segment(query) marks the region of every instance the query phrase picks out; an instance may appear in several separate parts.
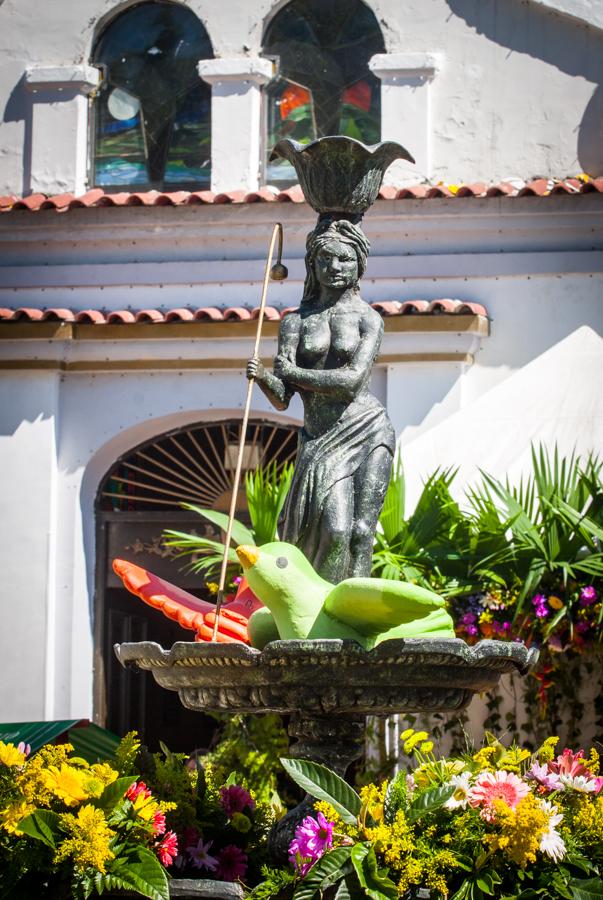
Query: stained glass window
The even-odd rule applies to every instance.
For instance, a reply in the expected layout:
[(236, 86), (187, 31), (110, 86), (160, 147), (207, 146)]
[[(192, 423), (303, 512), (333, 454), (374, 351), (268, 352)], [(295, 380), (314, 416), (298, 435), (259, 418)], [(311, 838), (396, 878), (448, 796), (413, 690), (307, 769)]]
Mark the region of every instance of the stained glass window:
[[(380, 113), (380, 82), (369, 70), (368, 61), (374, 54), (385, 52), (382, 34), (374, 14), (366, 4), (358, 0), (291, 0), (270, 22), (264, 35), (263, 55), (279, 58), (278, 75), (266, 88), (267, 136), (267, 156), (277, 141), (286, 137), (305, 143), (325, 135), (344, 134), (370, 144), (378, 142), (381, 136)], [(266, 180), (270, 183), (297, 180), (293, 168), (284, 160), (266, 163)]]
[(209, 184), (211, 167), (211, 87), (200, 79), (197, 70), (198, 60), (213, 57), (212, 47), (202, 23), (188, 8), (162, 0), (137, 4), (116, 17), (101, 34), (94, 49), (92, 63), (102, 69), (103, 77), (95, 102), (95, 138), (93, 158), (93, 181), (98, 186), (167, 189), (205, 186)]

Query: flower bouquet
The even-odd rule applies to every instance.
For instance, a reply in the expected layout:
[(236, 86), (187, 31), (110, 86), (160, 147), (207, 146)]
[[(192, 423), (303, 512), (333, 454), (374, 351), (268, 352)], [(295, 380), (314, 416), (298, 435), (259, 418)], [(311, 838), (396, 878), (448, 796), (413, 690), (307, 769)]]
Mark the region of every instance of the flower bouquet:
[(172, 805), (158, 801), (147, 787), (133, 775), (121, 775), (119, 769), (107, 763), (91, 764), (73, 755), (71, 744), (47, 745), (31, 757), (28, 746), (0, 742), (0, 897), (39, 898), (59, 895), (85, 897), (113, 890), (130, 890), (153, 900), (169, 900), (167, 869), (177, 851), (176, 835), (166, 829), (166, 815)]
[(480, 751), (455, 758), (436, 758), (427, 733), (408, 730), (402, 735), (405, 752), (414, 755), (416, 765), (411, 773), (398, 773), (392, 780), (364, 786), (358, 793), (329, 769), (306, 760), (284, 759), (283, 764), (293, 779), (316, 799), (313, 816), (305, 817), (289, 847), (291, 868), (287, 871), (264, 868), (265, 880), (251, 894), (258, 900), (276, 896), (307, 900), (327, 894), (341, 900), (365, 896), (375, 900), (392, 900), (426, 895), (418, 889), (427, 889), (429, 897), (457, 900), (565, 898), (583, 900), (603, 897), (603, 784), (596, 752), (556, 751), (557, 738), (548, 738), (535, 754), (513, 743), (508, 749), (492, 736)]
[(170, 874), (174, 877), (193, 877), (223, 881), (258, 880), (261, 865), (266, 857), (267, 834), (274, 820), (273, 808), (249, 789), (245, 778), (233, 771), (224, 779), (212, 762), (207, 759), (195, 762), (183, 754), (172, 753), (163, 743), (161, 753), (150, 754), (140, 746), (136, 733), (132, 732), (121, 743), (129, 743), (129, 766), (139, 772), (158, 798), (170, 808), (167, 814), (168, 825), (177, 836), (177, 850), (170, 862)]

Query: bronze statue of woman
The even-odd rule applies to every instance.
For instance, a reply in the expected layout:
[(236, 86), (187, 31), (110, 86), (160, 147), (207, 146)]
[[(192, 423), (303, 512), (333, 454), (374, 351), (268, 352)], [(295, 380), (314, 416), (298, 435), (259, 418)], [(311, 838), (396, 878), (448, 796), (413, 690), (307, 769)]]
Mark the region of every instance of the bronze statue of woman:
[[(342, 137), (322, 139), (304, 147), (286, 141), (275, 147), (295, 165), (307, 199), (321, 215), (306, 243), (306, 278), (300, 307), (282, 320), (273, 372), (268, 371), (256, 357), (248, 362), (247, 376), (255, 379), (276, 410), (286, 410), (294, 393), (298, 391), (305, 409), (292, 485), (287, 501), (281, 538), (298, 546), (321, 576), (335, 584), (348, 577), (370, 575), (374, 535), (390, 479), (396, 436), (384, 408), (369, 389), (372, 366), (378, 354), (383, 334), (383, 318), (360, 297), (359, 280), (365, 272), (370, 245), (359, 224), (353, 223), (375, 198), (385, 169), (391, 160), (406, 153), (399, 145), (385, 144), (374, 149)], [(333, 190), (333, 176), (346, 178), (347, 200), (340, 196), (337, 210), (332, 197), (323, 196)], [(321, 191), (321, 173), (327, 189)]]

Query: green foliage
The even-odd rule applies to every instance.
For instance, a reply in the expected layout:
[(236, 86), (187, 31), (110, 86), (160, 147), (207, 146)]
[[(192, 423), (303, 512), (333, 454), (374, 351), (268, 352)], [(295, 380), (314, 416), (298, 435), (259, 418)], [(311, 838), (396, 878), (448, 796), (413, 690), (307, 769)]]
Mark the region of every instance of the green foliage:
[(294, 467), (291, 463), (280, 468), (274, 462), (264, 468), (259, 468), (253, 472), (247, 472), (245, 479), (246, 498), (253, 530), (253, 542), (258, 546), (271, 542), (278, 538), (277, 531), (278, 521), (288, 494), (293, 476)]
[(296, 878), (295, 874), (289, 870), (272, 868), (268, 866), (264, 865), (261, 869), (262, 882), (255, 887), (251, 892), (249, 896), (253, 900), (270, 900), (270, 898), (277, 897), (283, 900), (292, 896)]
[(279, 758), (287, 752), (288, 740), (281, 718), (277, 715), (252, 716), (234, 715), (222, 720), (223, 726), (219, 741), (213, 750), (204, 757), (204, 763), (209, 763), (217, 780), (226, 781), (230, 773), (234, 771), (239, 773), (245, 787), (252, 791), (259, 801), (279, 807), (283, 805), (281, 800), (278, 781), (282, 771)]
[[(293, 475), (293, 464), (281, 466), (274, 462), (269, 465), (246, 474), (245, 479), (246, 499), (252, 525), (251, 529), (237, 519), (233, 520), (231, 546), (228, 551), (228, 575), (231, 580), (240, 568), (235, 549), (240, 544), (262, 545), (278, 539), (277, 532), (278, 520), (286, 499)], [(163, 544), (177, 551), (176, 558), (191, 557), (186, 568), (202, 575), (206, 581), (217, 579), (224, 555), (224, 543), (209, 538), (166, 528), (163, 533)], [(196, 513), (226, 533), (229, 517), (221, 512), (185, 503), (181, 507)]]
[(335, 809), (345, 823), (351, 824), (355, 823), (360, 812), (362, 804), (359, 796), (356, 792), (346, 781), (326, 767), (307, 760), (282, 758), (281, 762), (286, 771), (295, 782), (305, 791), (317, 799), (325, 801)]
[[(457, 471), (437, 469), (426, 481), (413, 512), (404, 518), (405, 482), (401, 464), (398, 460), (380, 519), (373, 559), (374, 574), (415, 582), (431, 588), (450, 598), (499, 589), (512, 595), (505, 599), (513, 604), (512, 616), (516, 622), (524, 614), (525, 599), (543, 589), (563, 596), (555, 615), (547, 621), (543, 639), (562, 628), (573, 634), (573, 612), (579, 600), (576, 584), (589, 584), (603, 577), (603, 463), (592, 453), (583, 461), (579, 456), (561, 457), (556, 447), (550, 454), (542, 447), (532, 449), (532, 472), (515, 486), (482, 472), (480, 484), (465, 491), (465, 509), (452, 497), (451, 488)], [(603, 620), (603, 606), (598, 620)]]

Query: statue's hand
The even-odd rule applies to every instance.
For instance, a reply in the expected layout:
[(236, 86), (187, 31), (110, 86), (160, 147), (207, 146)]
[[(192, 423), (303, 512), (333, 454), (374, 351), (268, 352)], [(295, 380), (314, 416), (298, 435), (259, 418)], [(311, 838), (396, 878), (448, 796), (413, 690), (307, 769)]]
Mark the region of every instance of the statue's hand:
[(262, 380), (265, 375), (265, 368), (261, 361), (258, 357), (252, 357), (247, 364), (246, 375), (248, 379)]
[(283, 380), (287, 380), (293, 376), (296, 366), (286, 357), (282, 355), (278, 355), (275, 359), (273, 369), (276, 376)]

